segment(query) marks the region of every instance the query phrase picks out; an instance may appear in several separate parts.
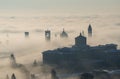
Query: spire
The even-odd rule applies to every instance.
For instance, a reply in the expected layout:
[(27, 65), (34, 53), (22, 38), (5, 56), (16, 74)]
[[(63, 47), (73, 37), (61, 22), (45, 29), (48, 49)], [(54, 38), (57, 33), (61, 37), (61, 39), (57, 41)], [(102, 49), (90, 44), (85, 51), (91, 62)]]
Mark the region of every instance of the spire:
[(91, 24), (89, 24), (88, 29), (90, 31), (92, 31), (92, 27)]
[(89, 24), (88, 29), (88, 36), (91, 37), (92, 37), (92, 28), (91, 24)]

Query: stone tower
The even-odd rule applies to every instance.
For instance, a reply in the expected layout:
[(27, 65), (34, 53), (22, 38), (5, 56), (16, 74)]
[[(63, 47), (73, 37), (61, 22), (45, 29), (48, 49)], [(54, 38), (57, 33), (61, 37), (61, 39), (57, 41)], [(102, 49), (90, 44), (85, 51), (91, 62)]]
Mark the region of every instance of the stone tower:
[(91, 24), (89, 24), (88, 29), (88, 37), (92, 37), (92, 28)]
[(45, 33), (45, 38), (46, 40), (50, 40), (51, 38), (51, 31), (50, 30), (46, 30)]

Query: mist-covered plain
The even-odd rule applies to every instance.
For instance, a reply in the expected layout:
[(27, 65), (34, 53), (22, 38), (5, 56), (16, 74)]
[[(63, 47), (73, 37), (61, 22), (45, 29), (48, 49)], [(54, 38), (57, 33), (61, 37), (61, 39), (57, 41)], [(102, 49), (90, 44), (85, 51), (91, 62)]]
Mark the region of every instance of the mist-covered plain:
[[(86, 39), (88, 40), (88, 44), (92, 46), (105, 44), (114, 43), (118, 45), (118, 48), (120, 48), (120, 15), (115, 15), (109, 14), (111, 15), (85, 15), (87, 16), (81, 15), (74, 15), (65, 16), (67, 15), (57, 16), (34, 16), (28, 17), (22, 16), (0, 17), (0, 79), (5, 79), (7, 74), (8, 74), (10, 77), (12, 73), (15, 73), (17, 78), (18, 79), (27, 79), (26, 76), (25, 71), (23, 71), (19, 69), (15, 69), (10, 67), (9, 57), (11, 53), (14, 53), (17, 63), (23, 64), (25, 67), (22, 69), (30, 71), (30, 73), (35, 73), (39, 75), (37, 76), (41, 76), (40, 79), (49, 79), (49, 73), (45, 74), (48, 76), (46, 76), (41, 73), (44, 69), (41, 69), (41, 67), (34, 68), (31, 66), (34, 60), (36, 60), (40, 63), (42, 63), (42, 53), (43, 51), (55, 49), (59, 47), (69, 47), (73, 45), (74, 45), (74, 38), (80, 34), (83, 30), (86, 37), (88, 36), (87, 31), (88, 25), (91, 24), (93, 29), (93, 36), (94, 37)], [(48, 42), (45, 40), (44, 31), (48, 29), (49, 30), (51, 30), (52, 34), (51, 41)], [(59, 34), (62, 32), (63, 28), (65, 29), (69, 36), (69, 38), (65, 39), (60, 38)], [(25, 38), (24, 33), (26, 31), (30, 32), (30, 34), (29, 38)], [(57, 35), (56, 37), (54, 36)]]

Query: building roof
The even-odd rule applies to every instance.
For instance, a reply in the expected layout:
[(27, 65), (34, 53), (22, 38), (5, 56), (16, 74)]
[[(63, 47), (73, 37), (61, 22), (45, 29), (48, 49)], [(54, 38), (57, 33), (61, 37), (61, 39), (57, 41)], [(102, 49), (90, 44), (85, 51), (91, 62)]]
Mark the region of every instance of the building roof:
[(59, 35), (62, 37), (68, 37), (67, 31), (66, 33), (64, 29), (63, 29), (62, 33)]
[(80, 33), (81, 34), (74, 39), (83, 38), (87, 38), (84, 36)]

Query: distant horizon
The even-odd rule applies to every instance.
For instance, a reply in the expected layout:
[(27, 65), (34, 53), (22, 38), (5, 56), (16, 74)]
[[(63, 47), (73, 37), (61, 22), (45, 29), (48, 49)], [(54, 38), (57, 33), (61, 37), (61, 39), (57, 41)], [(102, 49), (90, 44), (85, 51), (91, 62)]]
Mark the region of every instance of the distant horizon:
[(50, 0), (52, 1), (46, 0), (18, 0), (20, 1), (16, 0), (11, 0), (13, 1), (6, 0), (2, 1), (0, 0), (0, 16), (21, 16), (25, 15), (23, 16), (43, 15), (83, 15), (87, 14), (85, 15), (92, 14), (120, 14), (120, 0), (58, 0), (60, 1), (56, 0)]

